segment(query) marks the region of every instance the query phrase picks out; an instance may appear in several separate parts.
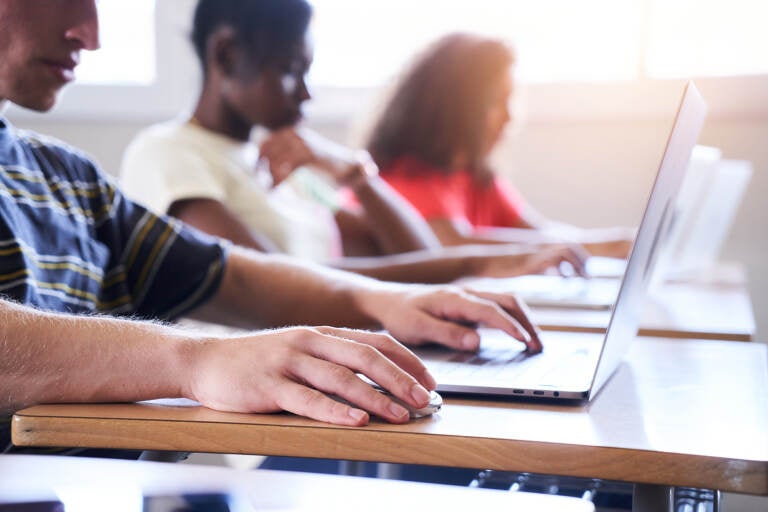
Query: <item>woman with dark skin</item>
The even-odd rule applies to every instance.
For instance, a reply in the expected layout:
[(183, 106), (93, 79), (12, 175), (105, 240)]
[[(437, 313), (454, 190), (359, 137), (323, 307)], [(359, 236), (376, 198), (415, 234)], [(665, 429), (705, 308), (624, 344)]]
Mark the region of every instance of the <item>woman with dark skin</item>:
[[(203, 69), (203, 88), (192, 117), (182, 123), (153, 127), (139, 135), (126, 152), (122, 173), (124, 190), (154, 209), (168, 213), (204, 231), (262, 251), (279, 251), (306, 257), (343, 269), (387, 280), (413, 282), (448, 282), (464, 276), (511, 276), (540, 272), (565, 262), (583, 274), (585, 253), (579, 246), (561, 244), (543, 248), (515, 245), (445, 248), (414, 209), (377, 176), (379, 170), (366, 152), (349, 150), (299, 126), (302, 104), (311, 98), (304, 80), (313, 56), (308, 39), (309, 5), (302, 0), (247, 0), (203, 1), (198, 4), (192, 38)], [(317, 251), (304, 253), (305, 240), (317, 236), (312, 227), (321, 223), (315, 215), (304, 214), (300, 222), (289, 219), (304, 212), (304, 204), (289, 198), (276, 205), (271, 197), (300, 167), (310, 167), (355, 195), (354, 207), (334, 206), (330, 232), (316, 245), (329, 246), (333, 238), (341, 241), (337, 252), (317, 255)], [(267, 169), (274, 188), (254, 184), (255, 169)], [(257, 126), (268, 131), (257, 152), (250, 134)], [(221, 161), (223, 152), (235, 155), (228, 161)], [(252, 150), (252, 161), (240, 156)], [(275, 215), (281, 207), (291, 211)]]
[(458, 33), (443, 37), (424, 52), (405, 73), (372, 129), (367, 146), (385, 179), (420, 211), (443, 244), (447, 246), (466, 244), (494, 244), (525, 241), (531, 243), (565, 241), (581, 243), (594, 255), (627, 257), (633, 238), (633, 231), (624, 228), (582, 229), (549, 220), (529, 206), (510, 185), (497, 177), (488, 160), (490, 153), (500, 140), (504, 129), (511, 119), (509, 106), (513, 91), (514, 53), (505, 43), (494, 39)]

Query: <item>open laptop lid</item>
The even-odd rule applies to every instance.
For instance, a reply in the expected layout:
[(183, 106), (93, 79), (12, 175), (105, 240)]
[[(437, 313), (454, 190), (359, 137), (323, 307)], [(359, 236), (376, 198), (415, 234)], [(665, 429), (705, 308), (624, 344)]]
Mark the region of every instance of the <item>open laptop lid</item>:
[(674, 278), (679, 269), (680, 256), (686, 252), (692, 227), (702, 212), (702, 205), (711, 188), (714, 184), (714, 180), (721, 158), (721, 152), (718, 148), (703, 146), (696, 146), (692, 153), (688, 168), (680, 188), (676, 201), (677, 212), (675, 225), (670, 227), (668, 240), (661, 246), (649, 288), (649, 294), (660, 291), (666, 281)]
[(639, 318), (657, 257), (659, 245), (669, 234), (675, 223), (677, 198), (692, 152), (703, 126), (706, 113), (706, 104), (693, 83), (689, 82), (686, 86), (642, 220), (629, 259), (618, 297), (614, 305), (597, 367), (588, 398), (592, 398), (606, 382), (621, 362), (638, 330)]
[(713, 270), (715, 266), (753, 172), (751, 164), (747, 161), (735, 160), (720, 160), (710, 179), (710, 183), (698, 201), (695, 213), (686, 224), (685, 231), (681, 234), (679, 244), (671, 258), (670, 269), (673, 277), (680, 278), (700, 277)]

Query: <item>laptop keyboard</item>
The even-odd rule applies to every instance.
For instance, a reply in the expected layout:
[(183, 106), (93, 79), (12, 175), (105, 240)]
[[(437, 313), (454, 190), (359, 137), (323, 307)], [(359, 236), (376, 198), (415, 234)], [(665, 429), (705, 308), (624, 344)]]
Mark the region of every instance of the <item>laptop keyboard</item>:
[(526, 352), (503, 350), (485, 350), (477, 354), (468, 354), (462, 353), (454, 354), (447, 360), (430, 362), (430, 370), (438, 381), (457, 381), (472, 380), (478, 382), (504, 384), (514, 382), (522, 384), (553, 387), (583, 379), (584, 375), (591, 374), (591, 368), (586, 368), (594, 358), (590, 356), (590, 351), (583, 348), (576, 348), (570, 352), (557, 354), (542, 361), (543, 355), (531, 354)]
[(449, 376), (453, 378), (476, 377), (482, 376), (483, 380), (492, 379), (505, 379), (517, 378), (531, 366), (531, 362), (537, 357), (526, 352), (497, 350), (485, 350), (476, 354), (456, 353), (448, 360), (430, 363), (430, 369), (439, 382), (441, 376)]

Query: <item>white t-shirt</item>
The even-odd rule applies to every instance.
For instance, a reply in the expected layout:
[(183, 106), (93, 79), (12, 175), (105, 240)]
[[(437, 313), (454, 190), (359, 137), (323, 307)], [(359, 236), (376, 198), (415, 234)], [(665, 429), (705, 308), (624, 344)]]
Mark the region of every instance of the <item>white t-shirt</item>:
[(220, 201), (233, 211), (246, 226), (268, 238), (287, 254), (320, 262), (325, 262), (342, 254), (340, 235), (333, 216), (340, 206), (337, 192), (325, 178), (308, 169), (299, 169), (287, 180), (273, 189), (266, 185), (255, 170), (258, 155), (256, 143), (237, 141), (188, 122), (175, 121), (152, 126), (142, 131), (129, 145), (123, 159), (120, 178), (123, 189), (126, 194), (157, 212), (166, 213), (173, 202), (184, 199), (205, 198)]

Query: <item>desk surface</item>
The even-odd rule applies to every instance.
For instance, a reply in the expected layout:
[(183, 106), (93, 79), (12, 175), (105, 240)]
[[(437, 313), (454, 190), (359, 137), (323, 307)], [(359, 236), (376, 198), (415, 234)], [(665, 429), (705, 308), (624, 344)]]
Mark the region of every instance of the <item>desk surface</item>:
[[(67, 457), (50, 457), (9, 455), (0, 457), (0, 510), (29, 510), (44, 511), (64, 510), (54, 504), (66, 505), (67, 510), (148, 510), (158, 511), (193, 510), (187, 504), (196, 503), (194, 510), (333, 511), (391, 511), (399, 508), (407, 510), (453, 510), (457, 507), (480, 510), (570, 511), (586, 512), (595, 510), (592, 504), (579, 499), (526, 493), (518, 493), (386, 480), (260, 470), (252, 471), (238, 471), (219, 467)], [(36, 508), (21, 508), (20, 503), (39, 503)], [(371, 500), (371, 496), (392, 497)], [(150, 502), (141, 504), (145, 497)]]
[[(711, 284), (667, 283), (647, 299), (639, 331), (640, 335), (647, 336), (728, 340), (737, 341), (750, 341), (754, 335), (756, 327), (750, 299), (744, 283), (724, 285)], [(532, 318), (542, 329), (582, 332), (604, 332), (610, 317), (610, 310), (598, 310), (555, 308), (533, 308)]]
[(441, 413), (400, 426), (375, 421), (365, 428), (344, 428), (287, 414), (255, 415), (216, 412), (199, 406), (180, 407), (146, 404), (51, 405), (31, 407), (14, 415), (13, 441), (20, 446), (74, 446), (298, 456), (525, 471), (653, 484), (707, 488), (768, 496), (768, 358), (766, 345), (697, 340), (637, 338), (628, 357), (611, 380), (591, 403), (582, 405), (558, 405), (448, 398)]

